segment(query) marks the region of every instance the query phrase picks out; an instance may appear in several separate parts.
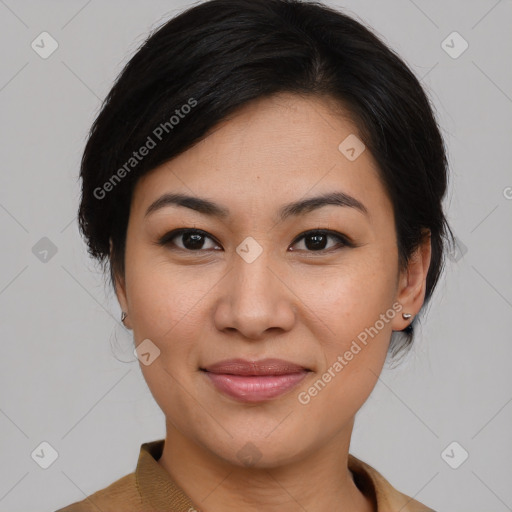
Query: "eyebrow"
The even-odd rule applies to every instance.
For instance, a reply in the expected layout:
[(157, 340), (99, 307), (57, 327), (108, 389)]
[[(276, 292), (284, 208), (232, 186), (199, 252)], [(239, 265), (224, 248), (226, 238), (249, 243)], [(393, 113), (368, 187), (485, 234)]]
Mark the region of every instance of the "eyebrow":
[[(327, 205), (332, 205), (353, 208), (368, 216), (368, 210), (361, 202), (349, 194), (339, 191), (337, 191), (301, 200), (284, 205), (279, 211), (279, 219), (283, 221), (292, 216), (302, 215)], [(147, 217), (158, 210), (167, 206), (176, 206), (185, 207), (193, 210), (205, 215), (225, 219), (230, 215), (229, 209), (207, 199), (178, 193), (167, 193), (155, 200), (146, 210), (145, 217)]]

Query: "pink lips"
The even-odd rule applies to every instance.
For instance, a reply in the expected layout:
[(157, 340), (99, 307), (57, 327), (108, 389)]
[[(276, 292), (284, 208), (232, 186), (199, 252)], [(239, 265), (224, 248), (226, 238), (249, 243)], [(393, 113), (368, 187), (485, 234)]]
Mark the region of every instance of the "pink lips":
[(256, 402), (268, 400), (279, 396), (290, 390), (305, 378), (310, 370), (300, 365), (279, 359), (266, 359), (252, 362), (241, 359), (232, 359), (213, 364), (201, 369), (218, 390), (240, 401), (247, 402)]

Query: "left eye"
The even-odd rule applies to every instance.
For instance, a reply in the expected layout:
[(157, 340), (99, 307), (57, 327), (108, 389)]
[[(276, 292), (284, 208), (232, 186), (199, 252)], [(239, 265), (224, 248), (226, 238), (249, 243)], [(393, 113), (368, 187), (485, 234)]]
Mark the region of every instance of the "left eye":
[(295, 240), (294, 245), (300, 241), (304, 241), (304, 244), (308, 251), (321, 251), (333, 249), (333, 247), (326, 248), (327, 241), (329, 238), (337, 240), (339, 242), (333, 246), (335, 248), (345, 246), (352, 246), (352, 245), (347, 238), (339, 233), (326, 230), (314, 230), (302, 234)]

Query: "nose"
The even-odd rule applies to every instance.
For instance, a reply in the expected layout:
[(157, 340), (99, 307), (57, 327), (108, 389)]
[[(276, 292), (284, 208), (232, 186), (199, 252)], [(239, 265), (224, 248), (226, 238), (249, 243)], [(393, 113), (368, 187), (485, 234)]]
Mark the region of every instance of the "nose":
[(238, 332), (240, 336), (253, 340), (260, 340), (266, 337), (271, 332), (285, 332), (292, 329), (296, 320), (297, 307), (295, 302), (297, 298), (287, 285), (285, 275), (279, 271), (280, 266), (271, 260), (270, 250), (264, 250), (254, 261), (250, 262), (235, 254), (231, 270), (219, 284), (220, 292), (216, 306), (214, 319), (216, 328), (220, 331), (233, 333)]

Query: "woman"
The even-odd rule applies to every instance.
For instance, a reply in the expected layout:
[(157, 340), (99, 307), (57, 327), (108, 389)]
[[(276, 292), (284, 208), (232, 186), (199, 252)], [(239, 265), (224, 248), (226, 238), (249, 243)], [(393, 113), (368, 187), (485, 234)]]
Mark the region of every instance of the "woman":
[(91, 255), (108, 266), (126, 328), (131, 329), (144, 378), (166, 418), (166, 438), (142, 444), (136, 470), (85, 499), (59, 511), (293, 511), (409, 512), (433, 510), (400, 492), (368, 464), (348, 453), (355, 416), (374, 388), (387, 356), (407, 352), (413, 340), (413, 326), (431, 296), (443, 267), (445, 244), (452, 236), (441, 205), (447, 185), (447, 166), (443, 141), (426, 94), (405, 64), (370, 31), (349, 17), (322, 4), (292, 0), (208, 0), (180, 14), (151, 35), (126, 66), (108, 96), (92, 128), (82, 160), (82, 197), (78, 219)]

